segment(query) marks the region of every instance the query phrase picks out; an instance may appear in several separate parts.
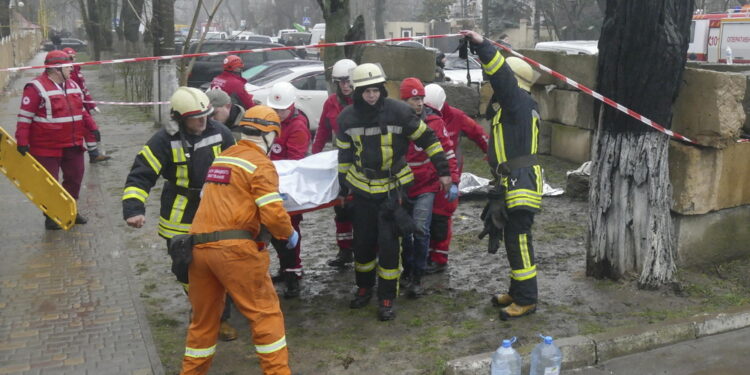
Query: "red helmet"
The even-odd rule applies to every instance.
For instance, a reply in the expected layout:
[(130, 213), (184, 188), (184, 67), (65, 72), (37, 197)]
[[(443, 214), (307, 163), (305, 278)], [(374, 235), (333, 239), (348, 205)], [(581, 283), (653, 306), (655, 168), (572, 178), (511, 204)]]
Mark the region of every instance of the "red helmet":
[(241, 58), (235, 55), (229, 55), (224, 59), (223, 64), (224, 70), (228, 71), (232, 71), (236, 69), (237, 68), (243, 68), (244, 64)]
[(71, 56), (67, 53), (61, 50), (55, 50), (48, 52), (45, 58), (44, 65), (58, 65), (63, 64), (70, 63), (72, 60)]
[(401, 99), (405, 100), (416, 96), (425, 97), (425, 89), (421, 81), (418, 78), (410, 77), (403, 80), (400, 87), (400, 95)]
[(76, 56), (76, 52), (73, 48), (67, 47), (63, 49), (63, 51), (72, 57), (74, 57)]

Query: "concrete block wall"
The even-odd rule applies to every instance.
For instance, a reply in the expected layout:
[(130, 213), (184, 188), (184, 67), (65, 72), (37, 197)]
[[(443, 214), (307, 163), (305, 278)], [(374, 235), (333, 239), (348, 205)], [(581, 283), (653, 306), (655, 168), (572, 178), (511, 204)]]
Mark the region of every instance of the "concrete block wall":
[(416, 48), (409, 48), (393, 46), (365, 46), (362, 51), (362, 55), (359, 63), (380, 63), (384, 70), (388, 80), (400, 81), (408, 77), (414, 77), (418, 78), (425, 83), (430, 83), (434, 81), (435, 77), (435, 52), (426, 49)]

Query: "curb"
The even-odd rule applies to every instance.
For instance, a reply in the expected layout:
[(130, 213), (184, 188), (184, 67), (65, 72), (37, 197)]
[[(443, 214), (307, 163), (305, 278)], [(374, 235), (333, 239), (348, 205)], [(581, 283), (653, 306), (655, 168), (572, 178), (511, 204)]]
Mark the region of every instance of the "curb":
[[(668, 345), (743, 328), (750, 327), (750, 307), (745, 306), (718, 313), (701, 315), (665, 322), (655, 326), (618, 329), (598, 334), (557, 339), (555, 342), (563, 354), (562, 370), (569, 370), (598, 364), (614, 358), (650, 350)], [(447, 362), (444, 375), (485, 375), (489, 373), (492, 352), (458, 358)], [(530, 354), (535, 344), (522, 346), (516, 350), (522, 355), (524, 372), (528, 371), (530, 360)]]

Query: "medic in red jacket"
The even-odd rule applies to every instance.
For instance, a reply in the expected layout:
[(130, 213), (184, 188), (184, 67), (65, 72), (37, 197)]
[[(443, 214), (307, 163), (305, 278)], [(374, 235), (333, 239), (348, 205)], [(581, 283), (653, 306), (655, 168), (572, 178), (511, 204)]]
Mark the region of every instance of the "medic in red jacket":
[(241, 58), (235, 55), (229, 55), (224, 60), (224, 71), (212, 79), (210, 86), (211, 89), (220, 89), (226, 92), (232, 99), (237, 101), (243, 108), (248, 109), (255, 105), (253, 99), (253, 95), (246, 90), (247, 80), (241, 76), (241, 72), (244, 67), (244, 63)]
[(312, 147), (312, 153), (315, 154), (321, 152), (325, 146), (327, 142), (332, 140), (338, 131), (338, 127), (337, 118), (344, 107), (353, 103), (351, 96), (343, 96), (338, 93), (335, 93), (330, 95), (324, 103), (318, 127)]

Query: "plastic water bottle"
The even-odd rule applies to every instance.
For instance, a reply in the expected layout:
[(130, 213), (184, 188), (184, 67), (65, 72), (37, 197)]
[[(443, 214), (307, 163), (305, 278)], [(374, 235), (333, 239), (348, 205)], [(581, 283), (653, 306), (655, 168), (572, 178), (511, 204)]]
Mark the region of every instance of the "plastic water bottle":
[(726, 51), (726, 60), (727, 64), (732, 65), (733, 63), (733, 53), (731, 47), (727, 46)]
[(552, 337), (540, 335), (544, 341), (534, 348), (531, 355), (530, 375), (559, 375), (561, 370), (562, 354), (559, 348), (554, 345)]
[(521, 358), (518, 352), (512, 348), (512, 345), (516, 340), (515, 336), (509, 340), (503, 340), (501, 346), (492, 354), (491, 371), (491, 375), (521, 375)]

